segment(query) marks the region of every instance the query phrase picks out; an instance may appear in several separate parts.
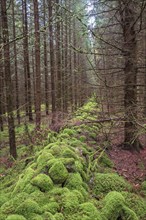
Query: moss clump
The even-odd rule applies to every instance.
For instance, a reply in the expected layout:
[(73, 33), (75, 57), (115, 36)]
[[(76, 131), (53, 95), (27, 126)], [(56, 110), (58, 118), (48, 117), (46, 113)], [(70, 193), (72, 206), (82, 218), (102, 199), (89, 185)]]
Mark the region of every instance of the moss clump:
[(96, 174), (95, 177), (93, 184), (93, 192), (98, 196), (102, 194), (106, 194), (111, 191), (120, 191), (118, 192), (123, 191), (130, 190), (131, 188), (130, 184), (128, 183), (121, 177), (116, 174), (110, 173), (104, 174), (98, 173), (100, 174)]
[(100, 162), (98, 163), (102, 165), (101, 166), (112, 168), (113, 168), (114, 164), (113, 163), (109, 158), (107, 155), (107, 154), (104, 153), (101, 157), (100, 157), (98, 162)]
[(86, 136), (82, 135), (79, 137), (79, 139), (81, 142), (85, 142), (86, 140)]
[(8, 220), (26, 220), (26, 218), (24, 216), (15, 214), (14, 215), (10, 215), (5, 219)]
[(108, 193), (106, 197), (105, 197), (103, 201), (104, 205), (103, 209), (102, 210), (101, 215), (102, 219), (109, 220), (117, 220), (119, 218), (123, 219), (138, 220), (137, 216), (136, 215), (133, 211), (126, 207), (125, 202), (125, 200), (121, 193), (114, 191), (109, 193)]
[(64, 217), (62, 213), (57, 213), (54, 215), (55, 219), (56, 220), (64, 220)]
[(49, 161), (49, 160), (54, 158), (52, 154), (46, 150), (43, 150), (40, 156), (38, 157), (37, 162), (38, 168), (42, 168), (46, 166), (47, 161)]
[(146, 203), (145, 199), (144, 199), (137, 195), (133, 193), (123, 192), (122, 193), (123, 197), (124, 197), (126, 202), (126, 206), (135, 212), (139, 219), (146, 219)]
[(63, 194), (62, 197), (61, 203), (62, 207), (61, 208), (65, 214), (65, 215), (68, 214), (66, 215), (73, 213), (74, 211), (75, 213), (79, 205), (79, 201), (77, 196), (76, 193), (70, 191), (68, 192)]
[(84, 203), (79, 206), (79, 212), (81, 216), (84, 216), (83, 219), (89, 219), (89, 220), (91, 219), (102, 220), (99, 213), (96, 208), (92, 203), (88, 202)]
[(16, 196), (5, 203), (1, 206), (1, 212), (4, 214), (11, 214), (15, 212), (16, 208), (28, 198), (28, 194), (23, 192), (16, 195)]
[(16, 212), (17, 213), (21, 215), (23, 215), (27, 218), (33, 213), (38, 214), (42, 214), (42, 211), (38, 204), (39, 203), (37, 203), (34, 201), (30, 199), (28, 199), (26, 200), (17, 207)]
[(63, 164), (63, 163), (59, 161), (59, 162), (54, 163), (50, 169), (49, 170), (49, 174), (52, 179), (54, 182), (54, 183), (58, 184), (62, 184), (66, 180), (68, 176), (68, 172), (66, 168)]
[(67, 128), (63, 130), (63, 134), (68, 134), (70, 136), (76, 135), (76, 131), (73, 129), (71, 129)]
[(0, 207), (5, 203), (9, 200), (8, 199), (6, 195), (1, 194), (0, 197)]
[(77, 154), (74, 153), (76, 152), (74, 152), (68, 148), (64, 150), (62, 154), (62, 156), (66, 158), (67, 157), (68, 158), (72, 158), (77, 159)]
[(26, 169), (24, 173), (25, 174), (20, 175), (19, 179), (14, 189), (13, 194), (13, 195), (20, 192), (24, 191), (24, 189), (28, 183), (30, 183), (31, 180), (35, 174), (35, 171), (31, 168), (30, 167)]
[(36, 214), (32, 213), (34, 214), (30, 214), (29, 219), (34, 220), (44, 220), (42, 216), (37, 214)]
[(48, 191), (53, 188), (53, 183), (50, 177), (45, 174), (40, 174), (38, 175), (31, 180), (31, 184), (38, 187), (41, 191), (44, 191), (42, 192)]
[(57, 144), (53, 146), (50, 148), (50, 153), (52, 153), (52, 155), (56, 156), (60, 156), (62, 151), (62, 148), (58, 145)]
[(79, 173), (72, 173), (70, 174), (69, 174), (68, 178), (65, 184), (65, 185), (67, 188), (72, 190), (73, 189), (79, 189), (80, 190), (81, 189), (83, 185), (83, 181), (82, 178)]
[(44, 206), (43, 207), (43, 211), (52, 213), (53, 214), (54, 214), (59, 211), (59, 204), (56, 202), (51, 202), (51, 201)]
[(54, 216), (49, 212), (45, 212), (43, 215), (43, 219), (52, 220), (56, 220)]
[(142, 191), (145, 196), (146, 194), (146, 181), (144, 181), (141, 186)]

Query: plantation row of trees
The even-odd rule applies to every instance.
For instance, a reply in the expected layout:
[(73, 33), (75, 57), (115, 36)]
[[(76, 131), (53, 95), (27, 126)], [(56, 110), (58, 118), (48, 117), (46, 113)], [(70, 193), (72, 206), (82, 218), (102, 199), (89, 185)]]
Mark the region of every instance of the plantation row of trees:
[(96, 92), (103, 120), (107, 118), (112, 120), (113, 117), (119, 120), (122, 131), (118, 130), (123, 133), (123, 145), (125, 149), (140, 150), (142, 146), (139, 139), (139, 126), (143, 127), (144, 119), (146, 115), (146, 0), (85, 0), (81, 1), (73, 0), (45, 0), (41, 1), (35, 0), (11, 0), (7, 1), (1, 0), (0, 8), (1, 12), (0, 21), (0, 46), (0, 125), (1, 131), (4, 129), (6, 112), (8, 116), (8, 123), (10, 143), (10, 153), (16, 159), (15, 129), (16, 119), (19, 125), (22, 120), (22, 112), (24, 112), (29, 121), (35, 120), (36, 130), (39, 130), (41, 125), (41, 105), (44, 104), (46, 115), (51, 115), (51, 122), (54, 124), (59, 117), (63, 117), (66, 113), (74, 111), (85, 102), (92, 93)]
[(85, 55), (77, 52), (76, 48), (81, 47), (88, 47), (87, 39), (83, 35), (83, 28), (76, 17), (80, 6), (84, 8), (84, 5), (75, 0), (71, 1), (55, 0), (45, 0), (41, 1), (35, 0), (32, 1), (28, 0), (11, 0), (9, 1), (1, 0), (0, 33), (0, 107), (0, 128), (3, 132), (5, 121), (5, 114), (8, 113), (8, 122), (10, 142), (10, 153), (16, 159), (15, 129), (16, 117), (19, 125), (21, 123), (22, 113), (31, 121), (35, 119), (36, 129), (39, 130), (41, 125), (41, 104), (45, 104), (45, 112), (47, 116), (51, 111), (52, 120), (54, 124), (58, 113), (60, 117), (69, 111), (72, 111), (83, 104), (86, 99), (90, 94), (90, 90), (86, 82), (87, 80)]

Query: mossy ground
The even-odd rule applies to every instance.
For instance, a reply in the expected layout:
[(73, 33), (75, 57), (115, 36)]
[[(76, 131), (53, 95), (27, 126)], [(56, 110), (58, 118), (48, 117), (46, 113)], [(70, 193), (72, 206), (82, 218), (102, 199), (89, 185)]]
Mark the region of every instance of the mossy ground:
[[(1, 177), (0, 200), (0, 219), (3, 220), (74, 220), (116, 220), (120, 219), (125, 220), (142, 220), (146, 219), (146, 208), (145, 199), (137, 195), (132, 192), (132, 186), (125, 180), (113, 171), (113, 164), (106, 153), (104, 148), (98, 146), (96, 139), (101, 127), (97, 124), (86, 125), (81, 123), (80, 125), (70, 127), (63, 130), (58, 133), (53, 132), (49, 132), (47, 140), (45, 140), (46, 145), (36, 151), (31, 158), (26, 158), (23, 160), (18, 160), (14, 166), (10, 169)], [(87, 104), (77, 111), (76, 115), (72, 121), (79, 120), (83, 122), (86, 119), (95, 121), (98, 109), (97, 105), (92, 98)], [(142, 186), (142, 190), (145, 191), (145, 181)]]

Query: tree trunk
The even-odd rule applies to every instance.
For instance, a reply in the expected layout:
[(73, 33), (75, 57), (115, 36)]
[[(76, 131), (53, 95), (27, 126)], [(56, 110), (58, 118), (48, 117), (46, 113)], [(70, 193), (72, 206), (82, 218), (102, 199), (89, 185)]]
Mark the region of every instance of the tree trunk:
[(34, 16), (35, 32), (35, 63), (36, 79), (36, 108), (36, 129), (38, 130), (40, 129), (41, 121), (41, 79), (40, 62), (40, 38), (39, 21), (39, 17), (38, 4), (38, 0), (33, 0), (34, 8)]
[[(48, 83), (49, 85), (48, 78), (48, 71), (47, 56), (47, 40), (46, 29), (44, 32), (44, 37), (43, 35), (44, 39), (44, 64), (45, 80), (45, 101), (46, 111), (46, 115), (50, 114), (49, 113), (49, 87)], [(44, 23), (44, 28), (46, 25), (46, 9), (45, 11), (46, 6), (46, 2), (45, 0), (43, 1), (44, 11), (44, 19), (43, 17)]]
[(13, 93), (11, 77), (10, 61), (10, 57), (9, 40), (8, 24), (7, 17), (7, 11), (6, 2), (5, 0), (1, 0), (1, 14), (2, 24), (3, 40), (4, 48), (4, 60), (5, 76), (6, 94), (7, 107), (8, 121), (9, 139), (10, 151), (10, 155), (12, 155), (16, 160), (17, 156), (15, 139), (15, 128), (14, 124), (13, 107)]
[(53, 19), (52, 5), (53, 1), (52, 0), (48, 0), (49, 17), (49, 31), (50, 41), (49, 39), (50, 47), (50, 64), (51, 80), (51, 95), (52, 111), (52, 123), (53, 123), (55, 118), (54, 118), (56, 110), (56, 104), (55, 87), (55, 67), (54, 63), (55, 61), (54, 52), (53, 35), (53, 23), (52, 25)]
[(125, 75), (125, 84), (124, 93), (125, 91), (124, 100), (125, 112), (126, 120), (124, 130), (125, 135), (124, 146), (125, 149), (134, 150), (139, 150), (141, 147), (140, 143), (137, 136), (138, 130), (137, 132), (137, 127), (136, 123), (137, 119), (137, 42), (136, 37), (135, 26), (133, 23), (135, 19), (134, 12), (134, 7), (135, 9), (134, 3), (130, 1), (127, 4), (127, 0), (122, 0), (124, 1), (120, 1), (120, 12), (122, 28), (123, 28), (124, 45), (123, 50), (124, 48), (125, 68), (124, 67)]
[(25, 82), (25, 93), (26, 115), (28, 115), (29, 119), (29, 121), (32, 121), (33, 119), (32, 112), (32, 108), (31, 91), (31, 79), (30, 74), (29, 57), (28, 40), (28, 26), (27, 9), (27, 4), (26, 0), (22, 0), (23, 22), (23, 30), (24, 38), (23, 42), (24, 54), (24, 66)]
[(14, 59), (15, 75), (15, 85), (16, 101), (16, 107), (17, 117), (18, 123), (20, 126), (20, 117), (19, 102), (19, 91), (18, 76), (18, 72), (17, 57), (17, 51), (15, 38), (16, 38), (15, 22), (15, 11), (14, 0), (12, 0), (12, 9), (13, 25), (13, 31), (14, 47)]

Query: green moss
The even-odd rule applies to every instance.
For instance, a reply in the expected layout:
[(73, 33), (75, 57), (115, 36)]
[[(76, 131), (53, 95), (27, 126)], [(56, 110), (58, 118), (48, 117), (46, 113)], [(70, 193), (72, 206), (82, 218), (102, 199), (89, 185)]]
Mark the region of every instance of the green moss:
[(81, 142), (85, 142), (86, 140), (86, 136), (82, 135), (80, 137), (79, 135), (79, 139)]
[(62, 151), (62, 149), (59, 145), (55, 145), (50, 148), (50, 153), (52, 153), (52, 155), (56, 156), (60, 156)]
[(144, 194), (146, 195), (146, 181), (144, 181), (141, 186), (141, 188)]
[(50, 202), (44, 206), (43, 207), (43, 211), (52, 213), (53, 214), (54, 214), (59, 211), (59, 204), (56, 202)]
[(83, 187), (83, 182), (82, 178), (79, 173), (72, 173), (70, 174), (69, 174), (68, 178), (65, 184), (66, 187), (72, 190), (73, 189), (81, 189), (82, 185)]
[(49, 212), (45, 212), (43, 215), (43, 219), (52, 220), (56, 220), (54, 216)]
[(28, 199), (26, 200), (17, 207), (16, 212), (17, 213), (21, 215), (23, 215), (27, 218), (33, 213), (37, 214), (41, 214), (42, 212), (41, 208), (39, 207), (38, 203), (37, 203), (34, 201), (30, 199)]
[(37, 214), (33, 214), (35, 213), (29, 215), (29, 219), (34, 220), (44, 220), (42, 216)]
[(103, 209), (101, 213), (101, 216), (103, 220), (105, 219), (108, 220), (116, 220), (121, 216), (121, 212), (125, 203), (125, 199), (124, 198), (121, 194), (122, 193), (117, 192), (113, 192), (115, 191), (108, 193), (106, 197), (104, 199), (103, 203), (105, 204)]
[(68, 176), (68, 172), (66, 168), (63, 164), (62, 162), (57, 162), (52, 165), (52, 166), (49, 170), (49, 174), (52, 179), (54, 182), (55, 183), (59, 184), (60, 182), (60, 184), (64, 182), (66, 181), (64, 180), (66, 180)]
[(96, 174), (95, 177), (93, 185), (93, 191), (98, 197), (101, 194), (106, 194), (111, 191), (120, 191), (118, 192), (123, 191), (130, 190), (131, 188), (130, 184), (128, 183), (121, 177), (116, 174), (110, 173), (104, 174), (98, 173), (100, 174)]
[(99, 159), (98, 163), (102, 166), (107, 167), (113, 168), (114, 164), (113, 163), (109, 158), (107, 155), (107, 154), (104, 153)]
[(16, 208), (28, 198), (28, 194), (24, 192), (17, 194), (16, 196), (5, 203), (1, 206), (1, 212), (4, 214), (11, 214), (15, 212)]
[(63, 134), (68, 134), (69, 136), (76, 135), (76, 131), (73, 129), (71, 129), (67, 128), (63, 130)]
[(21, 175), (20, 174), (19, 179), (14, 189), (13, 194), (13, 195), (17, 193), (22, 192), (28, 183), (30, 183), (31, 180), (35, 174), (35, 171), (31, 168), (30, 167), (26, 169), (24, 173), (24, 174)]
[(122, 192), (122, 194), (124, 197), (126, 202), (126, 206), (133, 210), (135, 212), (139, 219), (146, 219), (146, 200), (135, 194), (134, 193)]
[(50, 177), (45, 174), (40, 174), (38, 175), (31, 180), (31, 184), (38, 187), (41, 191), (44, 191), (42, 192), (48, 191), (53, 188), (53, 183)]
[(129, 219), (130, 220), (138, 220), (138, 218), (135, 212), (130, 209), (126, 206), (125, 200), (121, 193), (113, 191), (113, 192), (108, 193), (106, 197), (105, 197), (103, 201), (104, 205), (103, 209), (102, 210), (101, 215), (102, 219), (111, 220), (117, 220), (119, 218), (125, 220)]
[(128, 220), (126, 219), (131, 220), (139, 220), (139, 219), (134, 211), (125, 206), (124, 208), (123, 206), (123, 212), (122, 210), (121, 216), (123, 220)]
[(64, 217), (62, 213), (57, 213), (54, 215), (55, 219), (56, 220), (64, 220)]
[(26, 185), (23, 191), (29, 194), (34, 192), (35, 191), (39, 191), (39, 188), (38, 188), (30, 183), (26, 184)]
[(8, 201), (8, 197), (5, 195), (1, 194), (0, 197), (0, 207), (5, 203)]
[(79, 206), (79, 212), (81, 216), (84, 216), (84, 219), (88, 219), (92, 220), (90, 219), (102, 220), (99, 213), (96, 208), (92, 203), (88, 202), (84, 203)]
[(61, 211), (62, 209), (65, 214), (70, 214), (74, 212), (76, 212), (77, 209), (79, 205), (79, 201), (77, 195), (73, 192), (66, 192), (68, 193), (64, 193), (62, 196), (62, 197), (61, 206), (62, 204)]
[(40, 156), (38, 157), (37, 162), (38, 168), (42, 168), (46, 166), (47, 161), (49, 161), (49, 160), (54, 158), (52, 154), (46, 150), (43, 150)]
[(71, 149), (68, 148), (64, 150), (62, 154), (63, 157), (72, 158), (77, 159), (77, 157), (76, 153), (71, 150)]
[(26, 218), (24, 216), (20, 215), (13, 214), (15, 215), (10, 215), (5, 219), (8, 220), (26, 220)]

